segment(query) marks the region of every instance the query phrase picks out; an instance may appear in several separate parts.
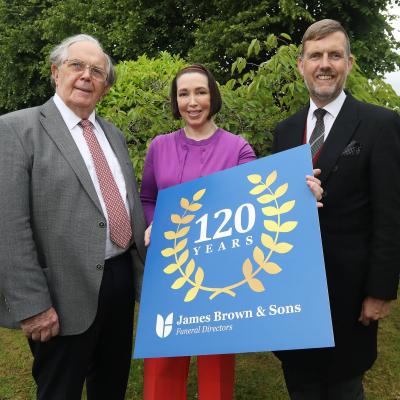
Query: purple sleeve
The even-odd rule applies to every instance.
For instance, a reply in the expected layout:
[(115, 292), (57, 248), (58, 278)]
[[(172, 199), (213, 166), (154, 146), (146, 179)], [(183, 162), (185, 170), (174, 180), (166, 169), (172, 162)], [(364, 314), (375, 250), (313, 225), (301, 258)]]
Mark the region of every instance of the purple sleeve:
[(144, 168), (140, 196), (147, 224), (149, 225), (153, 220), (153, 218), (158, 191), (155, 175), (154, 167), (153, 162), (153, 151), (154, 153), (153, 144), (155, 142), (152, 142), (147, 153), (144, 164)]
[(256, 159), (256, 156), (252, 148), (249, 144), (250, 143), (245, 142), (245, 143), (241, 149), (239, 155), (238, 165), (239, 165), (252, 161)]

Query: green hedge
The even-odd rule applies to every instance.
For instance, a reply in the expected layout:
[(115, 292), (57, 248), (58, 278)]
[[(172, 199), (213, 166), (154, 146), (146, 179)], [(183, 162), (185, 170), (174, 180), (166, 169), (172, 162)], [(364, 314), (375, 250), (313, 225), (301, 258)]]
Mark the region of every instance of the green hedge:
[[(214, 118), (217, 124), (227, 130), (242, 136), (252, 145), (258, 156), (269, 154), (274, 130), (277, 123), (300, 109), (308, 101), (308, 95), (296, 67), (298, 48), (292, 44), (277, 47), (276, 37), (272, 36), (263, 44), (254, 39), (249, 48), (248, 56), (264, 47), (275, 50), (275, 55), (265, 62), (251, 70), (245, 58), (238, 59), (232, 66), (232, 70), (239, 78), (231, 80), (220, 86), (223, 99), (222, 111)], [(118, 78), (117, 82), (99, 105), (97, 112), (111, 121), (123, 131), (127, 140), (131, 157), (139, 181), (142, 175), (144, 158), (150, 142), (156, 135), (173, 131), (180, 127), (183, 122), (174, 120), (171, 114), (169, 96), (170, 85), (174, 74), (188, 63), (178, 56), (173, 56), (166, 52), (161, 52), (158, 58), (139, 57), (136, 61), (125, 61), (116, 66)], [(400, 99), (390, 85), (378, 79), (373, 81), (366, 79), (356, 64), (348, 79), (347, 89), (358, 99), (391, 108), (400, 111)]]

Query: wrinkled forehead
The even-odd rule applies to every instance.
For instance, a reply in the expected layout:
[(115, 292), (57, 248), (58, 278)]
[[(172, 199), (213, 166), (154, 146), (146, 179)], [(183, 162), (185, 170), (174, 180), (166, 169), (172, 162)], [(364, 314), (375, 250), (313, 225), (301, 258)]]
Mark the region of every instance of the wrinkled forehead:
[(319, 51), (338, 51), (343, 52), (348, 55), (348, 48), (346, 36), (341, 31), (338, 31), (322, 36), (309, 39), (304, 42), (303, 47), (303, 53), (305, 54), (310, 52)]
[(106, 57), (102, 49), (92, 42), (86, 41), (80, 41), (82, 42), (77, 42), (70, 45), (67, 50), (67, 55), (68, 59), (78, 59), (94, 65), (99, 65), (105, 67), (107, 62)]

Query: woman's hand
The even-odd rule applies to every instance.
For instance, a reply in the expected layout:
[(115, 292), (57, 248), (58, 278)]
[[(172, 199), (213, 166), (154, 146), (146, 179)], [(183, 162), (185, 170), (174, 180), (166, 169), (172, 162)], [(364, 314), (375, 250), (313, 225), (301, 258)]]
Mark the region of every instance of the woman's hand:
[(319, 169), (314, 169), (313, 172), (313, 176), (306, 175), (306, 182), (317, 201), (317, 207), (323, 207), (323, 203), (321, 201), (323, 192), (323, 188), (321, 186), (321, 181), (316, 177), (321, 174), (321, 170)]
[(144, 238), (144, 243), (146, 247), (149, 246), (150, 242), (151, 231), (152, 227), (152, 222), (145, 231)]

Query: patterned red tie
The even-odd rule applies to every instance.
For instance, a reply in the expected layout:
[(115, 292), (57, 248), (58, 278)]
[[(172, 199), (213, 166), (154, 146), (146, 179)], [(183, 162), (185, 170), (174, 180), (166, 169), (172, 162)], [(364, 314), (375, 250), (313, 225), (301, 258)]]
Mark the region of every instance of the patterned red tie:
[(129, 244), (132, 234), (131, 224), (122, 198), (104, 154), (93, 131), (91, 122), (88, 120), (82, 120), (79, 124), (83, 129), (83, 135), (89, 148), (92, 157), (103, 198), (107, 210), (110, 234), (111, 240), (117, 245), (122, 248), (126, 248)]

